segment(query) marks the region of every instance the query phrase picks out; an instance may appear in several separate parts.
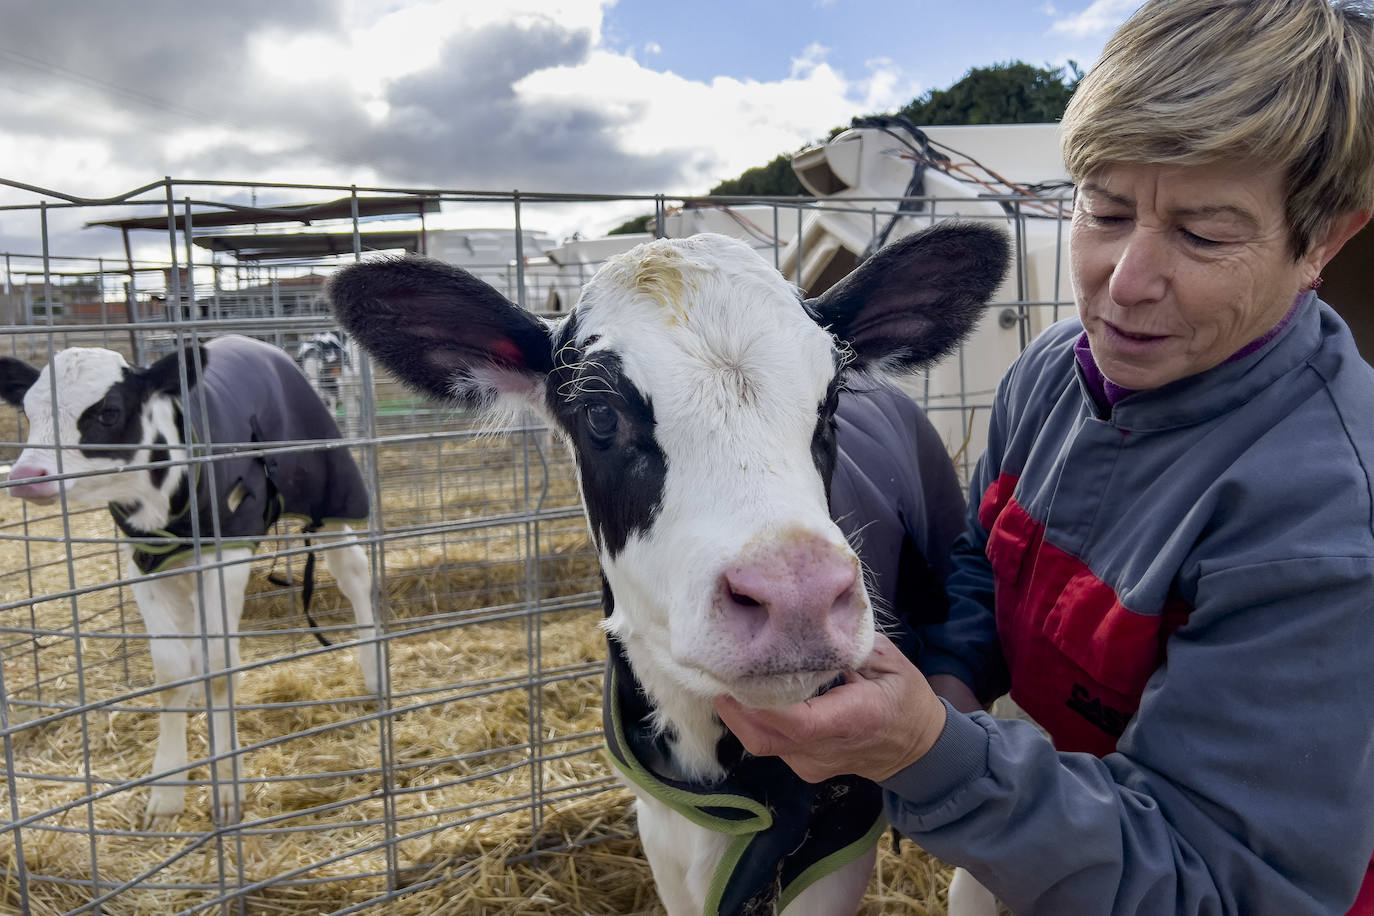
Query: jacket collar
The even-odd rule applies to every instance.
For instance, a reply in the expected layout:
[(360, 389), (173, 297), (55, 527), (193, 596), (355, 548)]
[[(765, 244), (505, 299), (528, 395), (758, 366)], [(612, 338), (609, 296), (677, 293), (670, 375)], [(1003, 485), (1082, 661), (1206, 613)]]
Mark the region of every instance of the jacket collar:
[[(1309, 359), (1319, 347), (1322, 337), (1322, 315), (1330, 308), (1318, 299), (1315, 292), (1309, 292), (1299, 299), (1291, 319), (1272, 336), (1256, 347), (1243, 348), (1240, 354), (1213, 368), (1157, 388), (1129, 393), (1117, 400), (1105, 421), (1124, 431), (1150, 431), (1184, 427), (1207, 421), (1249, 401), (1261, 391)], [(1075, 375), (1085, 402), (1096, 416), (1097, 408), (1091, 383), (1075, 360)]]

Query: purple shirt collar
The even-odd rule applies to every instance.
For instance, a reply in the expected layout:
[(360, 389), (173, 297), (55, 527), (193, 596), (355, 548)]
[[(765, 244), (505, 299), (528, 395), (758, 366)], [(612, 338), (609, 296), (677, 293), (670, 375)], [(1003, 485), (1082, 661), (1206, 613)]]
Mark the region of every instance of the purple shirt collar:
[[(1118, 402), (1136, 390), (1117, 385), (1105, 377), (1097, 365), (1090, 349), (1086, 332), (1083, 332), (1074, 344), (1074, 353), (1090, 391), (1098, 405), (1109, 410)], [(1244, 346), (1223, 362), (1231, 362), (1252, 354), (1279, 335), (1291, 322), (1308, 298), (1316, 295), (1315, 291), (1304, 291), (1298, 295), (1283, 318), (1267, 332)]]

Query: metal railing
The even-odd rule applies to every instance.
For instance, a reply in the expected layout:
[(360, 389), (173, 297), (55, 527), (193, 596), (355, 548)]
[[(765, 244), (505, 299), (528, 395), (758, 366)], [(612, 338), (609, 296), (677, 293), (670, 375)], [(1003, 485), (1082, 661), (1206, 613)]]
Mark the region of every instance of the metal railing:
[[(0, 495), (0, 908), (27, 912), (251, 912), (261, 905), (348, 913), (461, 875), (504, 838), (518, 837), (528, 853), (604, 840), (606, 827), (570, 835), (549, 830), (549, 812), (611, 799), (615, 783), (599, 752), (601, 676), (600, 583), (569, 459), (533, 421), (492, 431), (465, 414), (421, 402), (357, 353), (335, 383), (339, 425), (370, 486), (373, 512), (359, 539), (371, 558), (377, 639), (357, 646), (347, 604), (323, 575), (315, 615), (335, 646), (320, 646), (298, 606), (305, 547), (298, 532), (281, 523), (257, 548), (242, 625), (230, 716), (240, 745), (224, 755), (245, 799), (241, 823), (215, 825), (208, 814), (216, 782), (202, 718), (192, 717), (189, 765), (171, 778), (188, 786), (186, 811), (169, 823), (141, 825), (153, 773), (160, 692), (147, 637), (131, 591), (143, 577), (127, 563), (107, 509), (64, 505), (46, 511)], [(25, 200), (1, 206), (10, 234), (26, 223), (34, 234), (29, 251), (6, 253), (0, 300), (0, 352), (40, 365), (68, 346), (104, 346), (141, 365), (188, 342), (226, 333), (248, 334), (288, 349), (332, 325), (315, 279), (370, 252), (357, 201), (375, 193), (440, 201), (509, 225), (514, 256), (487, 271), (519, 303), (538, 309), (552, 288), (575, 290), (597, 261), (562, 268), (523, 251), (526, 228), (578, 219), (612, 225), (630, 208), (652, 209), (658, 234), (669, 232), (685, 201), (660, 195), (617, 196), (178, 181), (167, 180), (109, 198), (91, 200), (0, 180)], [(241, 211), (247, 221), (325, 192), (352, 199), (352, 252), (323, 258), (232, 263), (197, 246), (196, 214), (207, 209)], [(695, 202), (725, 212), (773, 264), (805, 259), (806, 224), (832, 213), (879, 222), (897, 202), (721, 198)], [(965, 473), (1004, 358), (992, 366), (963, 350), (939, 372), (905, 383), (932, 415), (952, 416), (947, 441)], [(1018, 348), (1062, 309), (1058, 256), (1050, 283), (1026, 252), (1024, 226), (1046, 216), (1021, 213), (1021, 201), (995, 201), (1014, 234), (1019, 260), (1010, 293), (990, 307)], [(21, 414), (0, 404), (0, 466), (11, 462), (25, 443)], [(81, 229), (83, 223), (165, 214), (166, 230)], [(351, 650), (373, 653), (387, 675), (374, 694), (363, 689)], [(212, 532), (201, 532), (200, 574), (221, 566)], [(241, 443), (265, 455), (311, 445)], [(931, 200), (920, 219), (939, 219), (941, 201)], [(193, 453), (185, 461), (213, 465), (213, 456)], [(186, 679), (208, 696), (208, 677)]]

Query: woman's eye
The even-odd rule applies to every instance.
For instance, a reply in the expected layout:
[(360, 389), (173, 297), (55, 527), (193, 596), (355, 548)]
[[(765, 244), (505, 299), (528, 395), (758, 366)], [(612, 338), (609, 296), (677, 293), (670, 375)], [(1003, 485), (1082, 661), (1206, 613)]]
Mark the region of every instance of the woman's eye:
[(607, 404), (598, 403), (589, 406), (585, 412), (587, 427), (593, 438), (604, 444), (608, 443), (615, 434), (618, 424), (618, 416)]
[(1198, 247), (1210, 247), (1222, 244), (1220, 241), (1206, 237), (1185, 229), (1181, 229), (1180, 231), (1188, 243)]

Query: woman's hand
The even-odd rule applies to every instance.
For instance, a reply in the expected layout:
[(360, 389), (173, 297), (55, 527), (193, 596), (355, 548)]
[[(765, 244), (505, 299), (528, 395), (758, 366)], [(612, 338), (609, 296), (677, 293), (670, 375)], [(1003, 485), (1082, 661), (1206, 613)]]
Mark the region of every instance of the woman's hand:
[(879, 633), (873, 652), (857, 672), (846, 672), (844, 683), (819, 696), (786, 708), (769, 710), (747, 708), (728, 696), (716, 697), (716, 712), (749, 752), (757, 756), (780, 756), (801, 778), (814, 783), (841, 774), (853, 774), (877, 781), (888, 778), (923, 756), (933, 745), (944, 726), (946, 710), (918, 669), (884, 636)]

